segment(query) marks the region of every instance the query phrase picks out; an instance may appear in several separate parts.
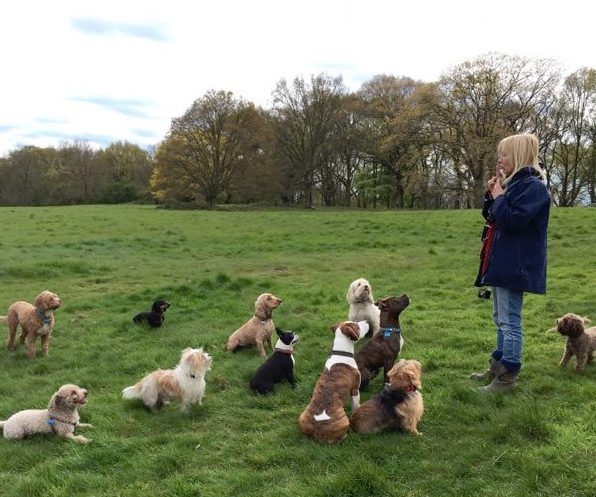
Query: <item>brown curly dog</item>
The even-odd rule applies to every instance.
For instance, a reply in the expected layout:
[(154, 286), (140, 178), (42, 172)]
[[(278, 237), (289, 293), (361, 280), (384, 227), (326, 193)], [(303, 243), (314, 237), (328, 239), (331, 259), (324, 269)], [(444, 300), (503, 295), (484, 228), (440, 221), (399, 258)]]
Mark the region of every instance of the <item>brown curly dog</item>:
[(6, 341), (6, 346), (10, 351), (14, 351), (15, 347), (15, 337), (18, 325), (21, 325), (20, 343), (27, 341), (27, 357), (31, 359), (35, 357), (35, 341), (38, 335), (41, 337), (42, 352), (44, 356), (48, 355), (50, 339), (54, 326), (54, 317), (52, 311), (60, 307), (61, 303), (61, 299), (56, 294), (46, 290), (42, 292), (37, 296), (33, 305), (24, 301), (18, 301), (14, 303), (9, 307), (7, 316), (0, 316), (0, 321), (8, 322), (8, 337)]
[(583, 325), (590, 320), (573, 313), (568, 313), (557, 320), (557, 331), (562, 335), (567, 337), (564, 354), (559, 364), (560, 367), (566, 367), (572, 356), (575, 355), (577, 359), (576, 365), (574, 371), (580, 374), (584, 372), (584, 368), (587, 363), (591, 362), (593, 358), (593, 354), (596, 349), (596, 327), (586, 328)]

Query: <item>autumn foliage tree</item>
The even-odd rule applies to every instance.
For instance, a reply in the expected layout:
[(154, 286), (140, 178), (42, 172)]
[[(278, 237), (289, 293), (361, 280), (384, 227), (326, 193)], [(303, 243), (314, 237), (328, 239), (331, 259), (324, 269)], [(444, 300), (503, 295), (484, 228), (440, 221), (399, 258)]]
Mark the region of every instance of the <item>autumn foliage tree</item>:
[(235, 174), (259, 153), (260, 144), (258, 128), (263, 125), (262, 117), (253, 104), (235, 98), (231, 92), (211, 91), (195, 101), (182, 117), (173, 119), (168, 135), (157, 149), (155, 168), (151, 183), (153, 194), (160, 200), (174, 199), (200, 201), (204, 202), (207, 208), (213, 208), (218, 198), (228, 190)]

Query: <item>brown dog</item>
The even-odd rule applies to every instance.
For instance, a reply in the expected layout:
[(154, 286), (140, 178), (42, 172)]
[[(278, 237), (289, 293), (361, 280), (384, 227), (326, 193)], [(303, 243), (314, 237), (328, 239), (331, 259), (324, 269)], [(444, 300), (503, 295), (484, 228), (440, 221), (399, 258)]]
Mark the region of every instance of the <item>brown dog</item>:
[(9, 307), (7, 316), (0, 316), (0, 321), (4, 321), (8, 322), (8, 337), (6, 341), (6, 346), (10, 351), (14, 351), (15, 347), (14, 342), (18, 324), (21, 326), (20, 343), (27, 341), (27, 358), (35, 358), (35, 341), (37, 336), (41, 336), (41, 342), (42, 352), (44, 356), (48, 356), (50, 339), (54, 326), (54, 317), (52, 311), (60, 307), (62, 302), (58, 295), (46, 290), (40, 293), (37, 297), (33, 305), (24, 301), (18, 301), (14, 303)]
[(369, 329), (367, 321), (354, 322), (348, 321), (331, 326), (331, 330), (335, 333), (335, 337), (331, 354), (325, 364), (325, 369), (317, 381), (310, 403), (299, 417), (298, 425), (300, 432), (319, 441), (331, 443), (341, 441), (346, 435), (349, 429), (349, 420), (344, 409), (345, 400), (350, 395), (352, 400), (352, 413), (358, 408), (360, 397), (359, 393), (360, 375), (353, 355), (355, 343), (366, 335)]
[(596, 349), (596, 327), (585, 328), (584, 323), (590, 320), (572, 313), (568, 313), (557, 320), (557, 331), (562, 335), (567, 336), (564, 354), (559, 364), (560, 367), (565, 367), (569, 362), (572, 356), (575, 355), (577, 359), (574, 371), (579, 374), (583, 373), (585, 365), (592, 361), (594, 352)]
[(419, 422), (423, 414), (423, 400), (419, 390), (422, 386), (421, 379), (421, 364), (415, 360), (400, 360), (388, 373), (390, 383), (386, 385), (381, 393), (362, 404), (349, 421), (353, 430), (360, 433), (373, 433), (389, 429), (397, 429), (419, 435), (417, 428)]
[(380, 310), (380, 332), (373, 336), (358, 352), (355, 359), (361, 374), (361, 390), (365, 388), (372, 379), (376, 377), (380, 369), (383, 368), (384, 374), (384, 383), (388, 381), (388, 373), (403, 346), (403, 338), (399, 321), (400, 314), (410, 303), (410, 299), (406, 293), (399, 297), (391, 296), (374, 303)]
[(260, 355), (264, 358), (266, 355), (263, 343), (267, 342), (271, 350), (273, 349), (271, 338), (275, 328), (272, 318), (273, 310), (282, 304), (282, 300), (269, 293), (264, 293), (259, 296), (255, 302), (255, 309), (254, 316), (230, 336), (227, 343), (227, 351), (234, 351), (238, 348), (250, 347), (256, 345)]

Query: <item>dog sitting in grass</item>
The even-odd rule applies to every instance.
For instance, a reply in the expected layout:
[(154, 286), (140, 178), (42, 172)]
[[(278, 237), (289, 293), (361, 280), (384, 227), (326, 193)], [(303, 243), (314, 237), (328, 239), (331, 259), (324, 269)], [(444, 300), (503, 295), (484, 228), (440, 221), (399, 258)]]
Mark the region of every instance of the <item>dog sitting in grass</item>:
[(284, 331), (276, 327), (276, 331), (278, 338), (274, 349), (274, 353), (257, 369), (250, 381), (250, 388), (255, 391), (261, 394), (267, 394), (272, 393), (275, 384), (287, 379), (293, 389), (297, 386), (294, 374), (295, 361), (293, 355), (294, 346), (299, 342), (299, 336), (291, 331)]
[(247, 347), (256, 346), (261, 357), (266, 357), (266, 353), (264, 347), (264, 343), (268, 344), (270, 349), (273, 349), (272, 344), (271, 337), (275, 328), (272, 316), (275, 309), (281, 305), (283, 301), (270, 293), (263, 293), (257, 297), (254, 306), (254, 315), (238, 329), (232, 333), (228, 339), (227, 348), (228, 352), (234, 352), (238, 349)]
[(378, 395), (363, 403), (352, 416), (350, 423), (353, 430), (360, 433), (373, 433), (392, 429), (405, 431), (416, 435), (420, 434), (417, 429), (418, 424), (423, 414), (423, 399), (419, 391), (422, 387), (421, 376), (421, 364), (415, 360), (400, 360), (388, 373), (389, 382)]
[(572, 356), (576, 355), (576, 364), (574, 371), (579, 374), (583, 373), (586, 364), (592, 361), (594, 352), (596, 349), (596, 327), (585, 328), (584, 324), (591, 321), (586, 317), (582, 317), (576, 314), (568, 313), (557, 320), (557, 326), (556, 330), (562, 335), (567, 337), (566, 341), (564, 354), (559, 364), (560, 367), (566, 367)]
[(391, 296), (374, 303), (380, 310), (380, 322), (381, 330), (362, 346), (356, 355), (355, 359), (361, 374), (361, 381), (360, 390), (366, 388), (369, 382), (376, 377), (381, 368), (383, 368), (385, 383), (389, 381), (387, 376), (403, 346), (404, 341), (399, 321), (400, 314), (410, 303), (410, 299), (406, 293), (398, 297)]
[(154, 328), (159, 327), (163, 324), (165, 317), (165, 313), (170, 305), (165, 299), (160, 299), (155, 301), (152, 305), (152, 309), (148, 311), (141, 312), (134, 316), (133, 321), (136, 324), (148, 324), (149, 326)]
[(173, 400), (181, 400), (181, 412), (187, 412), (192, 404), (202, 403), (206, 385), (205, 378), (206, 373), (211, 369), (212, 357), (201, 349), (186, 348), (182, 352), (179, 364), (172, 370), (158, 370), (150, 373), (134, 385), (126, 388), (121, 392), (124, 399), (133, 399), (140, 398), (143, 402), (152, 412), (156, 412), (158, 407)]

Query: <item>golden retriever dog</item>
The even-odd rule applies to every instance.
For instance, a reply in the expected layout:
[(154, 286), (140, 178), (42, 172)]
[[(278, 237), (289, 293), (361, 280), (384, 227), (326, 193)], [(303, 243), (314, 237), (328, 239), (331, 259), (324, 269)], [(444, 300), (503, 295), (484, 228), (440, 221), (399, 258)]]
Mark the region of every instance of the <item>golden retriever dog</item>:
[(576, 364), (574, 371), (581, 375), (584, 371), (585, 365), (593, 360), (593, 355), (596, 348), (596, 327), (585, 328), (584, 324), (591, 321), (586, 317), (582, 317), (576, 314), (568, 313), (557, 320), (557, 326), (556, 330), (562, 335), (567, 337), (564, 354), (559, 364), (560, 367), (566, 367), (572, 356), (576, 355)]
[(250, 347), (256, 345), (261, 357), (265, 357), (264, 341), (268, 343), (270, 350), (273, 350), (271, 338), (275, 328), (272, 318), (272, 314), (275, 309), (281, 305), (283, 301), (270, 293), (264, 293), (259, 295), (255, 303), (255, 307), (254, 316), (244, 324), (229, 337), (227, 344), (227, 350), (232, 352), (239, 348)]
[(348, 289), (346, 297), (349, 304), (349, 313), (348, 320), (357, 322), (365, 320), (369, 323), (371, 336), (376, 335), (380, 329), (380, 309), (375, 306), (370, 283), (365, 278), (359, 278), (351, 283)]
[(15, 337), (18, 325), (21, 325), (20, 343), (27, 341), (27, 357), (31, 359), (35, 357), (35, 341), (38, 335), (41, 337), (41, 344), (43, 356), (47, 356), (49, 352), (49, 345), (51, 336), (54, 326), (54, 316), (52, 311), (60, 307), (62, 302), (59, 296), (47, 290), (42, 292), (37, 296), (33, 305), (24, 301), (18, 301), (14, 303), (9, 307), (7, 316), (0, 316), (0, 321), (8, 322), (8, 337), (6, 341), (6, 347), (11, 351), (15, 351)]
[(51, 398), (47, 409), (40, 409), (24, 410), (16, 413), (5, 421), (0, 421), (0, 425), (3, 429), (3, 436), (7, 439), (21, 439), (29, 435), (38, 434), (54, 434), (81, 443), (86, 443), (92, 441), (80, 435), (74, 435), (75, 427), (92, 428), (92, 424), (80, 423), (77, 408), (87, 403), (88, 391), (73, 384), (64, 384)]
[(190, 406), (198, 402), (201, 406), (206, 387), (205, 374), (211, 369), (212, 357), (201, 349), (186, 348), (182, 352), (179, 364), (172, 370), (158, 370), (148, 374), (134, 385), (126, 388), (121, 392), (124, 399), (140, 399), (152, 412), (156, 412), (158, 407), (173, 400), (181, 400), (181, 412), (188, 412)]
[(420, 435), (417, 429), (418, 424), (424, 412), (422, 394), (418, 391), (422, 388), (421, 375), (421, 364), (415, 360), (399, 360), (388, 373), (389, 382), (379, 394), (362, 404), (352, 416), (350, 423), (353, 430), (360, 433), (373, 433), (391, 429), (402, 430), (416, 435)]

